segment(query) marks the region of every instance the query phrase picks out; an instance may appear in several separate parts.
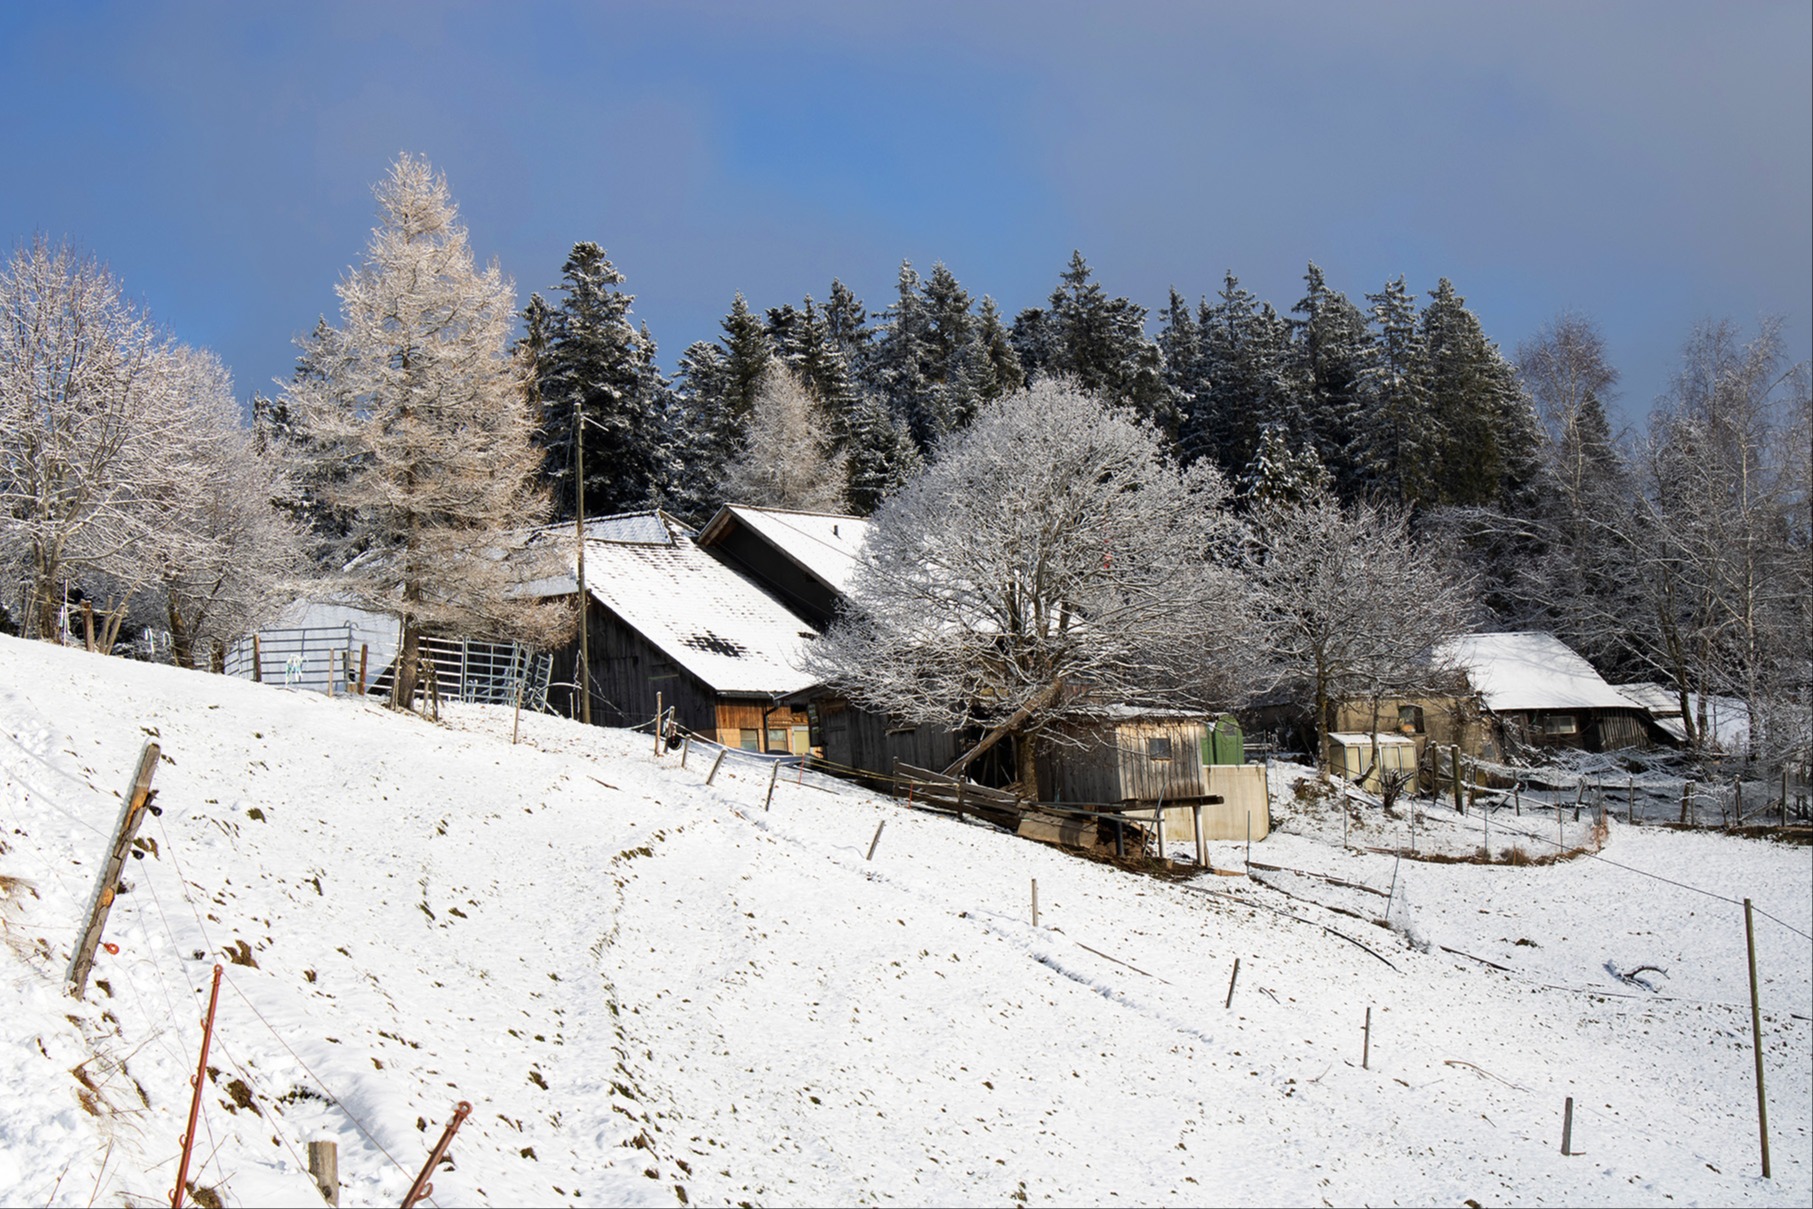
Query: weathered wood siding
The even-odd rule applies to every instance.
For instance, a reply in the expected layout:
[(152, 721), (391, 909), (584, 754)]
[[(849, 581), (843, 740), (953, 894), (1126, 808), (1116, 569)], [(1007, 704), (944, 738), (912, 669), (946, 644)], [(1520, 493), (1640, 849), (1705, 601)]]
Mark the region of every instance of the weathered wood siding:
[(949, 766), (960, 753), (957, 735), (936, 727), (894, 725), (888, 717), (864, 710), (839, 697), (824, 697), (813, 702), (819, 714), (825, 759), (837, 769), (890, 775), (896, 761), (937, 771)]
[[(1050, 744), (1040, 759), (1040, 777), (1046, 799), (1057, 802), (1122, 803), (1200, 797), (1204, 794), (1201, 753), (1207, 730), (1202, 720), (1152, 719), (1064, 728), (1069, 742)], [(1153, 758), (1150, 745), (1153, 739), (1169, 741), (1169, 759)]]

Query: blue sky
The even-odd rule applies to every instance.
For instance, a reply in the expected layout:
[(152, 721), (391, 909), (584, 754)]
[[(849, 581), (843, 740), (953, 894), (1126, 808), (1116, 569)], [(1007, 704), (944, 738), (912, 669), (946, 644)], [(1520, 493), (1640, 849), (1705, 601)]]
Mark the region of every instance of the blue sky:
[(289, 371), (295, 337), (337, 306), (332, 286), (360, 256), (376, 215), (370, 189), (399, 151), (421, 153), (446, 174), (478, 252), (514, 277), (521, 299), (552, 284), (573, 241), (599, 241), (624, 273), (668, 366), (690, 341), (713, 338), (737, 290), (758, 308), (825, 294), (838, 275), (876, 311), (887, 303), (900, 261), (945, 262), (973, 294), (992, 294), (1009, 316), (1048, 296), (1073, 247), (1083, 250), (1105, 287), (1157, 310), (1173, 284), (1191, 299), (1215, 291), (1225, 270), (1283, 309), (1298, 299), (1306, 260), (1356, 300), (1401, 273), (1421, 293), (1449, 276), (1508, 353), (1564, 308), (1597, 318), (1623, 377), (1622, 414), (1639, 417), (1667, 386), (1682, 341), (1697, 320), (1783, 318), (1791, 357), (1813, 349), (1813, 4), (1738, 4), (741, 4), (5, 4), (0, 22), (0, 241), (64, 237), (103, 259), (178, 339), (219, 352), (245, 398)]

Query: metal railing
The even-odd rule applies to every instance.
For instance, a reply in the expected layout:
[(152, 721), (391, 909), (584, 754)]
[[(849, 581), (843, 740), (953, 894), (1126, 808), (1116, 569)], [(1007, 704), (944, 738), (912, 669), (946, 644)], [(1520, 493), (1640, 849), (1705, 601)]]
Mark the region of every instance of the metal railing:
[[(331, 694), (358, 693), (363, 652), (355, 643), (351, 623), (334, 626), (266, 629), (235, 642), (226, 652), (224, 670), (227, 675)], [(520, 684), (524, 709), (546, 710), (553, 658), (513, 642), (495, 643), (474, 640), (423, 637), (418, 640), (419, 658), (434, 666), (436, 684), (442, 698), (485, 704), (515, 705)], [(389, 694), (394, 671), (393, 665), (367, 663), (367, 695), (382, 696)], [(417, 677), (417, 698), (427, 690), (423, 677)]]

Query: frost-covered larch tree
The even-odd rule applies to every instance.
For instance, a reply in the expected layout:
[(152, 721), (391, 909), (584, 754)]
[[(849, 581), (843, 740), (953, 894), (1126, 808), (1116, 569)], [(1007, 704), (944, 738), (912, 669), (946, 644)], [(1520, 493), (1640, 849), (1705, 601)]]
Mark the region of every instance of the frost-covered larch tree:
[(534, 422), (524, 388), (525, 369), (508, 351), (515, 308), (513, 286), (494, 265), (478, 271), (445, 182), (426, 162), (404, 154), (376, 190), (382, 221), (372, 234), (364, 264), (340, 281), (341, 319), (316, 375), (288, 384), (284, 395), (322, 445), (344, 459), (345, 478), (323, 486), (329, 502), (353, 518), (344, 551), (349, 559), (330, 584), (355, 604), (400, 615), (401, 641), (394, 700), (407, 704), (413, 696), (419, 638), (425, 630), (542, 637), (553, 620), (510, 596), (514, 569), (502, 557), (512, 529), (542, 520), (547, 504), (534, 487), (540, 452), (532, 440)]
[(833, 442), (823, 415), (796, 373), (778, 360), (772, 363), (756, 392), (748, 443), (742, 454), (727, 469), (722, 487), (725, 500), (761, 506), (807, 511), (842, 511), (846, 507), (847, 455), (833, 450)]
[(1167, 454), (1161, 433), (1125, 409), (1109, 407), (1065, 379), (1048, 379), (984, 407), (971, 426), (954, 436), (926, 472), (883, 502), (874, 516), (845, 613), (807, 654), (814, 672), (865, 708), (915, 723), (986, 732), (971, 754), (1011, 737), (1022, 793), (1038, 796), (1037, 753), (1064, 733), (1052, 725), (1075, 711), (1116, 704), (1226, 704), (1244, 661), (1247, 608), (1241, 577), (1216, 562), (1236, 541), (1223, 478), (1206, 463), (1181, 471)]

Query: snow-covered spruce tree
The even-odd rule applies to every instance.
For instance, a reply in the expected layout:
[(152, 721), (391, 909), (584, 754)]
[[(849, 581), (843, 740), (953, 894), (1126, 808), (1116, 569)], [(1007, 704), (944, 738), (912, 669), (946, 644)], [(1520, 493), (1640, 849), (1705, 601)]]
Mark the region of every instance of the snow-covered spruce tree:
[(753, 505), (805, 511), (841, 511), (845, 508), (846, 455), (835, 451), (822, 414), (798, 375), (778, 361), (772, 363), (756, 394), (749, 438), (742, 455), (726, 470), (722, 494), (726, 500)]
[(167, 358), (162, 337), (103, 265), (41, 238), (17, 248), (0, 270), (0, 563), (17, 591), (18, 624), (26, 637), (54, 638), (65, 583), (112, 568), (144, 533), (133, 509), (135, 484), (159, 457), (174, 420), (161, 371)]
[(1260, 513), (1304, 504), (1333, 492), (1333, 479), (1322, 463), (1314, 445), (1306, 440), (1293, 448), (1284, 425), (1270, 425), (1263, 431), (1257, 453), (1242, 475), (1241, 484), (1248, 506)]
[(353, 518), (344, 548), (351, 560), (324, 585), (363, 607), (400, 614), (402, 632), (394, 699), (405, 706), (412, 700), (419, 639), (425, 629), (545, 640), (561, 620), (511, 595), (514, 569), (501, 556), (514, 529), (543, 520), (547, 504), (534, 485), (540, 459), (524, 385), (527, 368), (510, 355), (509, 342), (515, 306), (512, 286), (494, 265), (479, 272), (445, 183), (424, 161), (404, 155), (376, 190), (383, 221), (373, 232), (363, 265), (338, 283), (342, 324), (333, 330), (334, 354), (320, 374), (290, 383), (284, 397), (326, 447), (345, 459), (345, 480), (322, 485), (327, 501)]
[(1346, 507), (1325, 491), (1300, 504), (1260, 510), (1255, 517), (1256, 541), (1249, 554), (1248, 569), (1266, 625), (1274, 678), (1313, 702), (1319, 766), (1326, 767), (1326, 735), (1333, 727), (1338, 703), (1417, 691), (1438, 679), (1444, 671), (1430, 660), (1432, 647), (1465, 631), (1473, 610), (1473, 585), (1466, 575), (1435, 551), (1411, 539), (1408, 509), (1362, 501)]
[(1419, 320), (1427, 367), (1428, 400), (1434, 443), (1431, 477), (1434, 500), (1444, 504), (1489, 507), (1514, 513), (1528, 506), (1527, 490), (1538, 473), (1541, 431), (1533, 407), (1521, 388), (1513, 367), (1485, 335), (1478, 320), (1447, 278), (1440, 280)]
[(1144, 333), (1146, 309), (1123, 297), (1109, 298), (1096, 280), (1079, 250), (1075, 251), (1048, 303), (1053, 340), (1048, 361), (1037, 368), (1043, 373), (1068, 377), (1080, 387), (1117, 406), (1131, 407), (1135, 414), (1156, 424), (1168, 439), (1175, 439), (1180, 418), (1170, 408), (1172, 396), (1163, 379), (1163, 359), (1157, 345)]
[(1179, 470), (1156, 429), (1060, 380), (1046, 379), (983, 408), (972, 425), (953, 438), (926, 472), (883, 502), (874, 517), (846, 612), (808, 653), (811, 669), (863, 706), (910, 722), (985, 730), (984, 745), (1012, 737), (1022, 792), (1038, 796), (1037, 753), (1062, 736), (1052, 723), (1079, 709), (1112, 704), (1213, 704), (1229, 702), (1241, 687), (1248, 613), (1242, 579), (1215, 560), (1236, 542), (1236, 525), (1226, 510), (1227, 487), (1210, 466)]
[(545, 325), (535, 366), (536, 393), (542, 405), (536, 439), (545, 451), (542, 479), (551, 489), (555, 519), (569, 519), (575, 515), (575, 418), (584, 415), (585, 501), (588, 514), (603, 515), (642, 506), (650, 498), (656, 478), (653, 417), (665, 384), (652, 372), (654, 349), (629, 316), (634, 298), (619, 288), (625, 280), (598, 244), (584, 241), (575, 244), (562, 268), (561, 301), (543, 317), (532, 307), (527, 316)]
[(1430, 502), (1436, 494), (1433, 471), (1438, 439), (1429, 397), (1427, 350), (1417, 323), (1416, 303), (1400, 275), (1377, 294), (1366, 295), (1375, 332), (1373, 356), (1361, 374), (1358, 389), (1360, 405), (1356, 419), (1352, 460), (1357, 488), (1408, 504)]
[(1329, 287), (1320, 268), (1312, 262), (1306, 267), (1304, 297), (1292, 308), (1293, 340), (1293, 380), (1304, 394), (1301, 406), (1310, 423), (1310, 435), (1321, 458), (1345, 495), (1356, 490), (1354, 467), (1349, 462), (1359, 410), (1359, 383), (1372, 355), (1364, 314), (1343, 294)]

